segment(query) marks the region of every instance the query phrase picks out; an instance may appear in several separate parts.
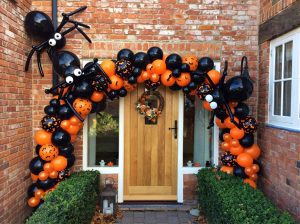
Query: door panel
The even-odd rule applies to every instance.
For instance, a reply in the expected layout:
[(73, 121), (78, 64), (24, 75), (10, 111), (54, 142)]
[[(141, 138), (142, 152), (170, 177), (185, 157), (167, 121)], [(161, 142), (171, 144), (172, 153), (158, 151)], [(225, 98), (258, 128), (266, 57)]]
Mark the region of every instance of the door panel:
[(177, 139), (174, 138), (174, 130), (169, 130), (169, 128), (174, 126), (174, 122), (178, 119), (178, 92), (173, 92), (167, 88), (161, 87), (158, 90), (164, 99), (165, 105), (162, 113), (158, 120), (157, 124), (151, 125), (145, 125), (145, 118), (137, 112), (135, 105), (138, 99), (144, 91), (144, 87), (138, 87), (137, 91), (133, 91), (125, 97), (125, 120), (124, 139), (125, 143), (124, 164), (124, 200), (177, 200)]

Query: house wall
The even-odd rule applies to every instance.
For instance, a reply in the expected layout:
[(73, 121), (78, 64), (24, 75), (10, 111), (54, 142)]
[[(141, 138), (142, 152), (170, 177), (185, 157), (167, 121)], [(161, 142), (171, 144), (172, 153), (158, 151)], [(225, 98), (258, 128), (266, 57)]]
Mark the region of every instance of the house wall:
[[(267, 41), (259, 45), (259, 77), (258, 81), (259, 85), (258, 90), (258, 120), (260, 123), (260, 127), (258, 131), (258, 143), (261, 147), (262, 153), (260, 160), (262, 163), (262, 176), (260, 179), (260, 187), (271, 200), (278, 206), (283, 209), (287, 210), (300, 220), (300, 136), (300, 132), (291, 132), (286, 130), (268, 127), (266, 123), (268, 119), (268, 105), (269, 62), (270, 42)], [(261, 17), (260, 24), (271, 18), (287, 7), (293, 7), (292, 4), (296, 1), (280, 1), (273, 6), (271, 5), (270, 1), (265, 0), (261, 2), (261, 10), (260, 8)]]
[(0, 3), (0, 90), (0, 223), (24, 223), (25, 217), (29, 215), (30, 211), (27, 205), (27, 189), (31, 182), (28, 168), (28, 164), (32, 156), (32, 150), (33, 146), (32, 141), (32, 80), (32, 76), (30, 72), (25, 74), (23, 70), (26, 58), (25, 53), (30, 47), (30, 43), (24, 32), (23, 23), (24, 15), (29, 11), (31, 4), (31, 0), (18, 0), (16, 3), (8, 0), (1, 0)]

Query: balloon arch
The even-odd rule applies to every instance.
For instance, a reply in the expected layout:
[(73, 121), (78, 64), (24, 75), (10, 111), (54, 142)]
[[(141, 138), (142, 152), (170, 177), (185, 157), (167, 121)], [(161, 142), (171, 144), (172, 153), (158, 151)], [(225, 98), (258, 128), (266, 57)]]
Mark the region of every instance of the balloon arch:
[[(133, 53), (130, 49), (123, 49), (118, 52), (116, 61), (112, 60), (105, 60), (99, 65), (97, 58), (80, 68), (80, 61), (76, 55), (68, 51), (61, 51), (66, 42), (65, 35), (76, 29), (87, 41), (92, 42), (82, 29), (90, 27), (85, 24), (71, 19), (71, 16), (85, 10), (85, 6), (70, 13), (62, 14), (63, 18), (59, 26), (55, 29), (49, 16), (42, 12), (36, 11), (29, 12), (25, 18), (25, 30), (30, 37), (41, 42), (33, 47), (28, 56), (25, 67), (27, 72), (32, 55), (36, 52), (39, 71), (42, 76), (44, 75), (40, 59), (41, 53), (46, 50), (53, 64), (54, 71), (60, 76), (61, 81), (51, 88), (45, 90), (45, 94), (53, 94), (53, 97), (44, 109), (45, 115), (41, 121), (41, 129), (35, 133), (36, 151), (37, 156), (31, 160), (29, 167), (32, 179), (34, 183), (29, 186), (28, 193), (28, 205), (35, 208), (42, 203), (46, 194), (50, 191), (54, 190), (59, 182), (70, 176), (70, 169), (75, 161), (73, 144), (76, 140), (77, 134), (83, 126), (84, 119), (91, 113), (97, 113), (102, 109), (106, 99), (112, 100), (119, 97), (125, 97), (127, 93), (136, 89), (137, 84), (144, 84), (148, 90), (153, 91), (161, 85), (168, 87), (175, 92), (181, 90), (188, 96), (194, 95), (202, 100), (205, 109), (211, 111), (211, 117), (209, 128), (213, 126), (215, 122), (220, 128), (221, 147), (225, 152), (221, 157), (222, 166), (221, 170), (243, 178), (245, 182), (255, 188), (259, 166), (256, 160), (260, 154), (260, 149), (254, 142), (254, 133), (257, 128), (256, 120), (249, 115), (249, 107), (243, 102), (249, 98), (253, 90), (253, 85), (248, 73), (247, 58), (243, 56), (241, 64), (241, 74), (224, 81), (227, 74), (227, 61), (225, 65), (222, 74), (214, 69), (214, 61), (208, 57), (203, 57), (198, 60), (196, 56), (190, 55), (182, 57), (174, 53), (167, 55), (158, 47), (152, 47), (146, 52)], [(154, 116), (159, 116), (159, 110), (153, 110)], [(63, 28), (67, 24), (71, 24), (71, 28)]]

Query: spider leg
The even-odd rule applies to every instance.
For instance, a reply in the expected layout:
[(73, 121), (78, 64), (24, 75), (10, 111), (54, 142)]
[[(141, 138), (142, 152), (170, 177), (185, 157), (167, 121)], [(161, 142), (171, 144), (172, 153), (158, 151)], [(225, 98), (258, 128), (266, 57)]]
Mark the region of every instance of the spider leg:
[(90, 26), (85, 24), (84, 23), (73, 20), (69, 20), (70, 23), (76, 24), (76, 22), (78, 26), (83, 26), (81, 27), (88, 28), (89, 30)]
[(88, 6), (83, 6), (71, 12), (67, 13), (62, 13), (62, 16), (70, 17), (71, 16), (85, 10), (87, 7)]
[(39, 50), (39, 52), (38, 50), (36, 56), (37, 54), (37, 62), (39, 71), (41, 76), (44, 77), (44, 75), (41, 62), (41, 53), (43, 52)]
[(64, 85), (67, 84), (65, 80), (62, 81), (58, 83), (58, 84), (54, 86), (49, 89), (45, 89), (45, 93), (48, 94), (53, 93), (56, 89), (61, 88), (63, 88)]
[(29, 67), (29, 64), (34, 53), (40, 51), (42, 51), (45, 47), (49, 46), (46, 44), (48, 44), (48, 40), (41, 43), (42, 44), (32, 46), (32, 48), (28, 56), (27, 57), (26, 63), (25, 66), (25, 71), (28, 71)]
[(230, 108), (230, 107), (227, 102), (224, 101), (224, 104), (229, 115), (231, 122), (234, 123), (237, 128), (241, 129), (243, 127), (239, 126), (241, 125), (239, 124), (234, 120), (234, 116)]
[(110, 79), (106, 73), (98, 63), (95, 63), (96, 67), (97, 68), (98, 68), (108, 83), (111, 84), (112, 83)]
[(90, 43), (92, 43), (91, 39), (87, 36), (87, 35), (81, 28), (77, 26), (76, 28), (78, 31), (78, 32), (82, 34), (86, 40)]

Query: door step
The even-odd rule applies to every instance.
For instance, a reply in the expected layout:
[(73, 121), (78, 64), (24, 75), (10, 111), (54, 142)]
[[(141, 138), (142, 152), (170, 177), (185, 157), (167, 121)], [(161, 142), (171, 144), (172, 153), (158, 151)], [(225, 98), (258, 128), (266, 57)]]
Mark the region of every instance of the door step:
[(197, 205), (193, 204), (164, 204), (166, 203), (160, 204), (152, 204), (148, 203), (143, 204), (137, 203), (136, 204), (130, 203), (126, 203), (122, 204), (118, 204), (119, 209), (123, 211), (189, 211), (194, 208), (197, 208)]

